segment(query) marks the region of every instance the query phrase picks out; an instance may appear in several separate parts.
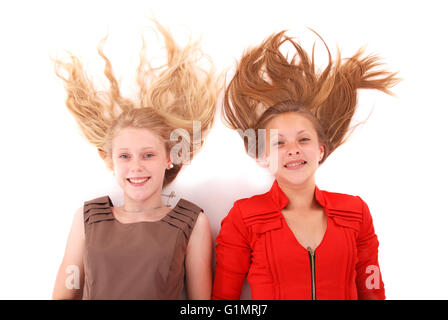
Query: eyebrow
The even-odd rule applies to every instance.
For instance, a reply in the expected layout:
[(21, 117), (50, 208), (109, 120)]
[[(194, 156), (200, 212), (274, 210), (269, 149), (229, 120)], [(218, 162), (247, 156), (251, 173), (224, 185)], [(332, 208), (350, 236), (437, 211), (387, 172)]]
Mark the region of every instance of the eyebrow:
[[(150, 147), (143, 147), (145, 148), (141, 148), (141, 150), (153, 150), (156, 148)], [(128, 148), (120, 148), (116, 150), (120, 151), (127, 151), (130, 149)]]
[[(306, 130), (302, 130), (298, 132), (297, 135), (302, 134), (300, 133), (306, 132)], [(281, 134), (278, 134), (278, 136), (285, 137)]]

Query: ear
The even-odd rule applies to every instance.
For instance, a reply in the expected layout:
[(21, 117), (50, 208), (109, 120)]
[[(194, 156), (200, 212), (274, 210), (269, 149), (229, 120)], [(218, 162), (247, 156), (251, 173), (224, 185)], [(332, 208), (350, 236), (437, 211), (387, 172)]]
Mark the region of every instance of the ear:
[(112, 160), (108, 157), (106, 152), (102, 149), (99, 148), (97, 149), (98, 153), (102, 159), (105, 163), (107, 167), (110, 171), (114, 172)]
[(320, 164), (325, 155), (325, 149), (324, 145), (321, 144), (320, 147), (320, 155), (319, 162)]
[(171, 154), (169, 152), (168, 154), (166, 166), (167, 171), (168, 170), (173, 168), (174, 164), (171, 158)]
[(97, 149), (98, 153), (103, 160), (106, 160), (107, 156), (107, 155), (106, 151), (102, 150), (104, 149), (98, 148)]

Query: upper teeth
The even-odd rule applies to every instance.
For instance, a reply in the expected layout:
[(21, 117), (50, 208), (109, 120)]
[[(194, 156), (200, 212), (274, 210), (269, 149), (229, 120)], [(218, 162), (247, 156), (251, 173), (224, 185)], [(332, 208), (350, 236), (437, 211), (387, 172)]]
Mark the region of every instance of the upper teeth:
[(302, 162), (297, 162), (291, 163), (286, 165), (286, 167), (292, 167), (297, 166), (301, 164), (303, 164), (306, 162), (304, 161), (300, 161)]
[(141, 183), (147, 180), (149, 178), (145, 178), (141, 179), (130, 179), (129, 178), (130, 182), (135, 183)]

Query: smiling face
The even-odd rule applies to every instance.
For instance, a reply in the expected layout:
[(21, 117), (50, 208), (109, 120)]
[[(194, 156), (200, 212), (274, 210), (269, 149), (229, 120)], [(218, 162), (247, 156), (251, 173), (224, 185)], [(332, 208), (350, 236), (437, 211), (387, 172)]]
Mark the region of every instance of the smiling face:
[[(304, 116), (293, 112), (287, 112), (276, 116), (268, 122), (266, 127), (267, 133), (266, 153), (269, 158), (266, 159), (272, 169), (275, 176), (279, 183), (289, 185), (297, 186), (310, 181), (314, 184), (314, 174), (319, 165), (319, 162), (324, 155), (324, 146), (319, 142), (317, 133), (311, 121)], [(275, 135), (275, 129), (279, 135)]]
[(147, 129), (128, 127), (121, 130), (117, 133), (112, 141), (112, 160), (114, 172), (117, 182), (123, 190), (126, 198), (136, 201), (144, 201), (156, 194), (161, 192), (163, 184), (165, 173), (171, 162), (166, 151), (165, 145), (159, 136), (156, 135)]

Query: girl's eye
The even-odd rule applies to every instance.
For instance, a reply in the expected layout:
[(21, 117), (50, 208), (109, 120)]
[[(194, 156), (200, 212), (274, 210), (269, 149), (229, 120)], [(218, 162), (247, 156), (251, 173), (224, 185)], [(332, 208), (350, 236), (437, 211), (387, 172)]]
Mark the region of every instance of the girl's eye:
[(128, 155), (124, 154), (123, 154), (119, 156), (119, 158), (123, 159), (127, 159), (130, 157)]
[(277, 141), (279, 142), (275, 142), (273, 145), (275, 146), (283, 144), (283, 142), (281, 141)]
[(153, 154), (149, 153), (148, 153), (143, 156), (146, 158), (150, 158), (154, 156)]
[(308, 141), (311, 139), (307, 138), (304, 138), (300, 139), (300, 141)]

